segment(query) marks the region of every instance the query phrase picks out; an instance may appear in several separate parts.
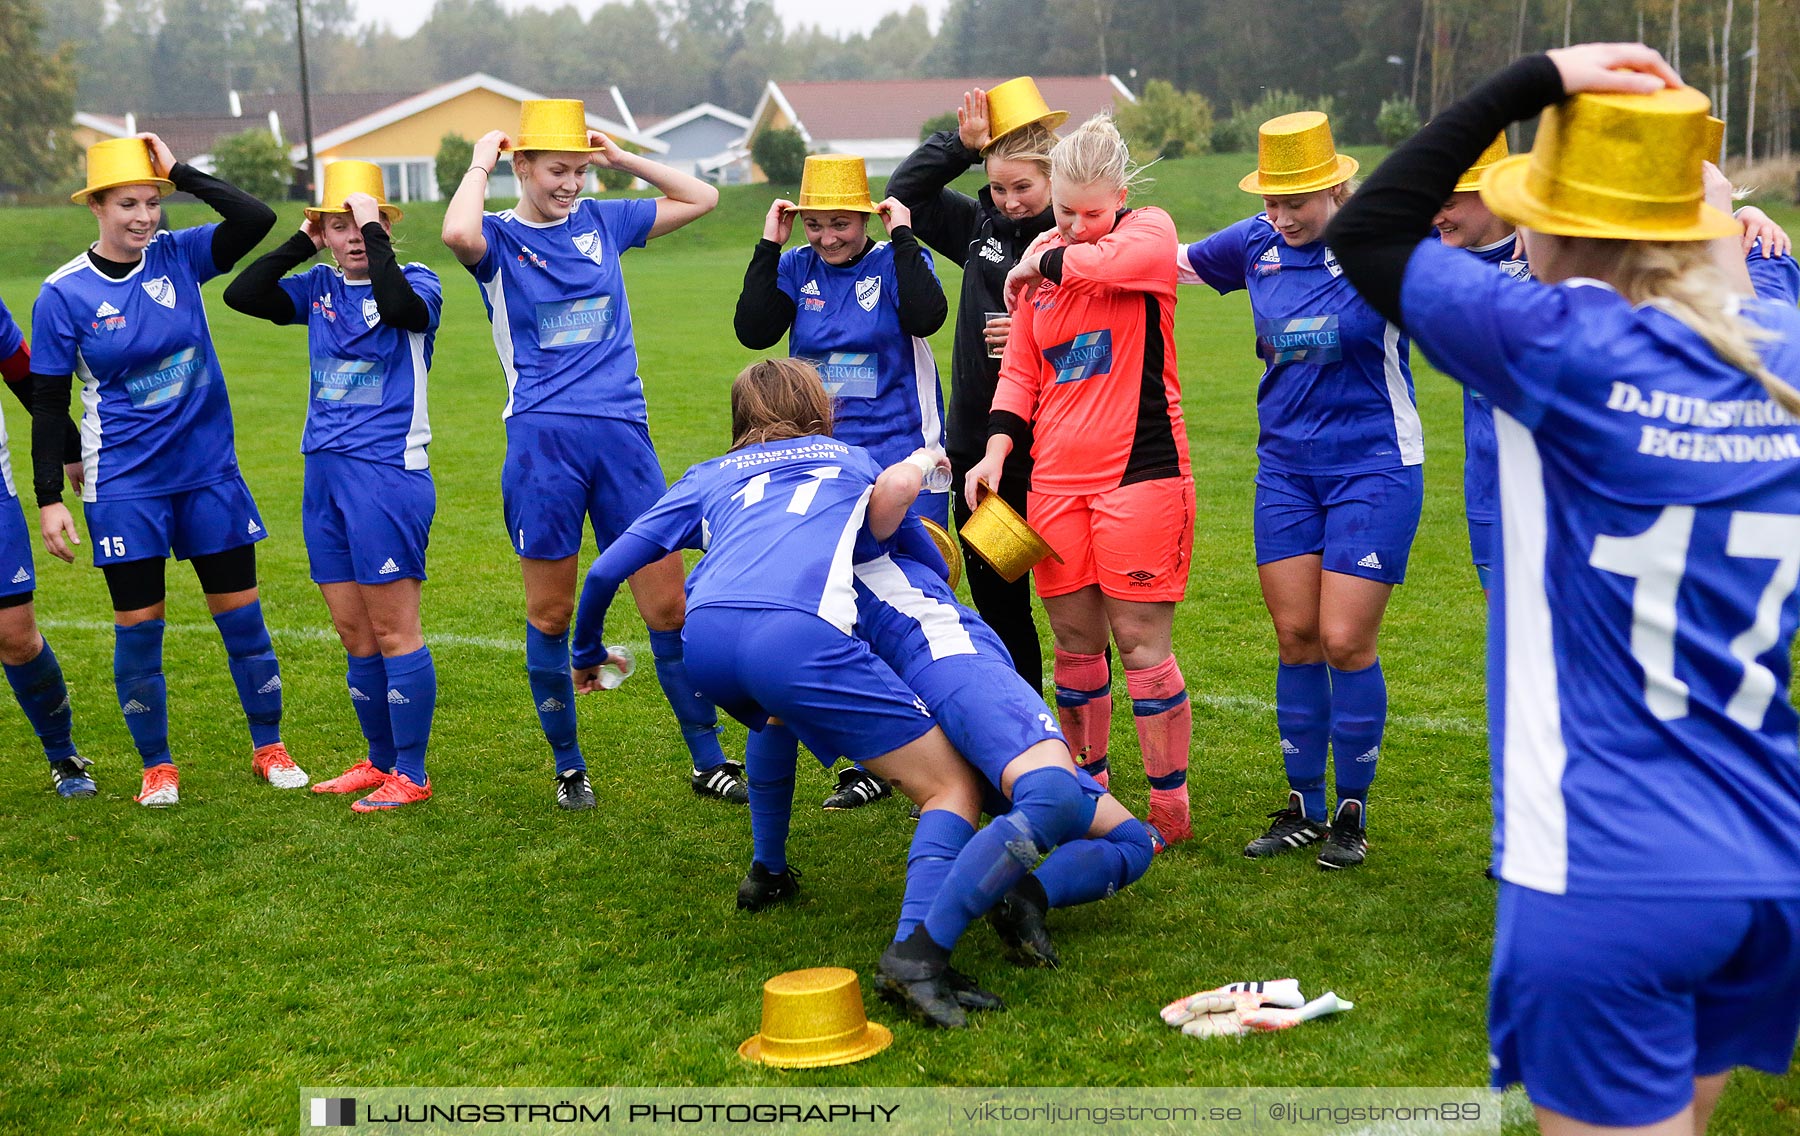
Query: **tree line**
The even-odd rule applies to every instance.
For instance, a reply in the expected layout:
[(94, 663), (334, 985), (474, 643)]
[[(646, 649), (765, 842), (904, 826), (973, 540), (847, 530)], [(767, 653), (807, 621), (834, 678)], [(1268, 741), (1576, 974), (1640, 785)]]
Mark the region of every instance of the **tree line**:
[[(427, 21), (408, 37), (356, 22), (349, 0), (304, 0), (314, 90), (410, 92), (478, 70), (539, 90), (598, 90), (617, 83), (636, 112), (669, 115), (703, 100), (748, 114), (769, 79), (1113, 73), (1138, 93), (1155, 80), (1203, 99), (1212, 124), (1227, 124), (1275, 96), (1332, 102), (1335, 127), (1345, 141), (1378, 141), (1384, 102), (1389, 124), (1412, 121), (1391, 104), (1405, 103), (1423, 120), (1517, 53), (1594, 39), (1640, 39), (1664, 51), (1730, 122), (1729, 151), (1748, 157), (1786, 156), (1791, 149), (1800, 76), (1800, 3), (1756, 0), (953, 0), (935, 32), (921, 7), (888, 16), (868, 33), (835, 38), (812, 28), (785, 28), (768, 0), (618, 0), (582, 17), (575, 9), (507, 11), (498, 0), (437, 0)], [(0, 102), (0, 125), (13, 139), (46, 99), (99, 112), (225, 113), (229, 92), (296, 88), (295, 5), (280, 0), (0, 0), (0, 69), (45, 89)]]

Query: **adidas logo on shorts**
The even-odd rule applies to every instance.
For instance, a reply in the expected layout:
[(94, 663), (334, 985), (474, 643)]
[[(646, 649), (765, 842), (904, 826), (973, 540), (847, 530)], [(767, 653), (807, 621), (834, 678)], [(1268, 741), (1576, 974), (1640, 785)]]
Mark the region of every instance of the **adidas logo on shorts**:
[(352, 686), (349, 689), (349, 695), (353, 701), (370, 701), (369, 696), (356, 687)]
[(559, 712), (566, 708), (565, 704), (553, 697), (549, 697), (539, 704), (538, 708), (540, 712), (550, 713)]
[(809, 280), (801, 287), (801, 294), (811, 296), (820, 296), (820, 290), (815, 281)]
[(1363, 558), (1357, 561), (1357, 566), (1379, 570), (1383, 568), (1382, 563), (1377, 553), (1371, 552)]
[(1286, 738), (1282, 738), (1280, 742), (1281, 752), (1285, 754), (1296, 754), (1299, 752), (1298, 747)]
[(12, 577), (10, 582), (14, 584), (18, 584), (27, 582), (31, 579), (30, 572), (22, 565)]
[(262, 528), (254, 518), (249, 520), (246, 531), (250, 535), (254, 535), (261, 532)]
[(405, 705), (410, 704), (410, 699), (406, 698), (401, 692), (396, 689), (390, 689), (387, 693), (387, 700), (390, 705)]
[(131, 716), (150, 712), (150, 708), (135, 699), (131, 699), (121, 707), (122, 713), (127, 716)]
[(1360, 763), (1373, 763), (1377, 761), (1379, 757), (1379, 746), (1374, 746), (1355, 759)]
[(378, 574), (386, 575), (398, 573), (401, 570), (394, 560), (390, 556), (378, 570)]
[(259, 694), (266, 695), (278, 692), (282, 690), (282, 683), (279, 675), (274, 675), (256, 691)]

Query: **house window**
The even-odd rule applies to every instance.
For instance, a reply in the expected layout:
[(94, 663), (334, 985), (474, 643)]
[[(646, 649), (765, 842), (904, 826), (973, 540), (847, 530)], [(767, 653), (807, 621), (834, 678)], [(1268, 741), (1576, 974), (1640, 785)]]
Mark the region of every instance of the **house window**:
[(413, 160), (406, 163), (407, 191), (406, 201), (433, 201), (439, 198), (436, 184), (435, 165), (434, 160)]

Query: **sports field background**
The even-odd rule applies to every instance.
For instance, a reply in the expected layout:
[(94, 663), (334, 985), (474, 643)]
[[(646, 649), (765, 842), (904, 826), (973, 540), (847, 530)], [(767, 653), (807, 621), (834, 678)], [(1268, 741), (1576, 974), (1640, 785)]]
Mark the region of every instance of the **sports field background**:
[[(249, 740), (215, 632), (187, 567), (171, 567), (166, 667), (182, 804), (166, 811), (135, 806), (139, 767), (112, 693), (110, 604), (85, 544), (74, 568), (38, 553), (38, 613), (74, 691), (76, 738), (102, 790), (94, 801), (59, 801), (29, 729), (8, 696), (0, 712), (0, 1131), (288, 1132), (299, 1085), (1039, 1084), (1044, 1085), (1468, 1085), (1485, 1083), (1484, 1000), (1495, 886), (1485, 879), (1489, 817), (1482, 649), (1484, 614), (1461, 519), (1460, 392), (1421, 363), (1415, 375), (1428, 446), (1425, 510), (1407, 584), (1396, 592), (1382, 642), (1392, 710), (1362, 869), (1326, 875), (1305, 855), (1251, 863), (1239, 851), (1285, 797), (1273, 720), (1274, 638), (1257, 591), (1249, 531), (1258, 364), (1245, 299), (1184, 288), (1175, 324), (1199, 505), (1190, 596), (1177, 615), (1176, 647), (1196, 709), (1191, 771), (1195, 836), (1114, 901), (1054, 914), (1062, 971), (1018, 971), (1003, 961), (986, 926), (973, 926), (956, 959), (1012, 1005), (955, 1033), (925, 1032), (870, 998), (871, 1014), (898, 1027), (889, 1051), (845, 1069), (785, 1074), (739, 1061), (735, 1046), (758, 1028), (761, 981), (788, 968), (835, 964), (869, 972), (893, 928), (911, 827), (898, 800), (846, 814), (818, 810), (830, 779), (813, 765), (800, 774), (790, 858), (805, 875), (801, 901), (750, 917), (733, 909), (734, 888), (749, 864), (748, 810), (694, 797), (678, 732), (648, 668), (619, 692), (580, 700), (581, 732), (600, 808), (574, 815), (553, 808), (549, 762), (523, 674), (521, 585), (498, 511), (504, 387), (476, 286), (436, 239), (443, 206), (413, 205), (397, 230), (403, 259), (423, 260), (444, 276), (446, 301), (430, 388), (438, 500), (424, 618), (442, 684), (429, 760), (436, 797), (391, 815), (354, 816), (346, 799), (272, 790), (249, 775)], [(306, 568), (299, 517), (306, 333), (239, 317), (219, 300), (223, 279), (207, 287), (208, 310), (234, 407), (240, 458), (271, 535), (258, 547), (264, 607), (284, 669), (286, 744), (317, 781), (364, 753), (343, 686), (343, 655)], [(669, 477), (728, 446), (727, 384), (751, 355), (734, 342), (730, 314), (772, 190), (728, 188), (718, 212), (624, 261), (654, 434)], [(1276, 1035), (1199, 1043), (1162, 1026), (1156, 1011), (1174, 997), (1230, 980), (1290, 977), (1356, 1001), (1353, 1013)], [(0, 294), (26, 328), (39, 281), (93, 240), (92, 218), (75, 208), (0, 211)], [(1190, 240), (1251, 213), (1257, 202), (1234, 188), (1244, 156), (1161, 162), (1140, 202), (1165, 207)], [(1800, 1077), (1742, 1076), (1723, 1100), (1715, 1132), (1800, 1133)], [(1136, 811), (1147, 803), (1122, 677), (1115, 673), (1114, 790)], [(29, 502), (28, 421), (8, 397), (15, 474)], [(622, 599), (609, 636), (648, 651), (642, 626)], [(291, 204), (263, 248), (283, 240), (300, 218)], [(211, 216), (192, 204), (169, 210), (177, 227)], [(743, 730), (728, 723), (725, 748), (740, 754)], [(950, 327), (934, 340), (947, 375)], [(1800, 212), (1769, 206), (1793, 230)]]

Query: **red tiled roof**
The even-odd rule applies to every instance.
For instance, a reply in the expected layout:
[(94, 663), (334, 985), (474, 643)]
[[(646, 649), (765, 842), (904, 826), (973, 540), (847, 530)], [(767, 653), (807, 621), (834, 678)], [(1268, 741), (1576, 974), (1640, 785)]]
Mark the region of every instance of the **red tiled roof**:
[(188, 161), (200, 155), (212, 153), (218, 142), (226, 137), (254, 129), (267, 129), (266, 116), (252, 117), (173, 115), (142, 115), (137, 118), (137, 129), (158, 134), (179, 160)]
[[(416, 94), (417, 90), (337, 94), (313, 92), (311, 98), (314, 133), (320, 135), (358, 119), (378, 112)], [(303, 113), (299, 94), (295, 92), (245, 92), (240, 94), (240, 102), (245, 118), (255, 118), (265, 123), (271, 108), (278, 113), (284, 139), (290, 143), (303, 141)]]
[[(815, 143), (834, 139), (915, 138), (924, 121), (960, 107), (963, 93), (972, 87), (991, 88), (1008, 77), (859, 81), (783, 81), (776, 83)], [(1074, 123), (1113, 106), (1119, 91), (1106, 76), (1038, 77), (1034, 79), (1052, 109), (1069, 111)]]

